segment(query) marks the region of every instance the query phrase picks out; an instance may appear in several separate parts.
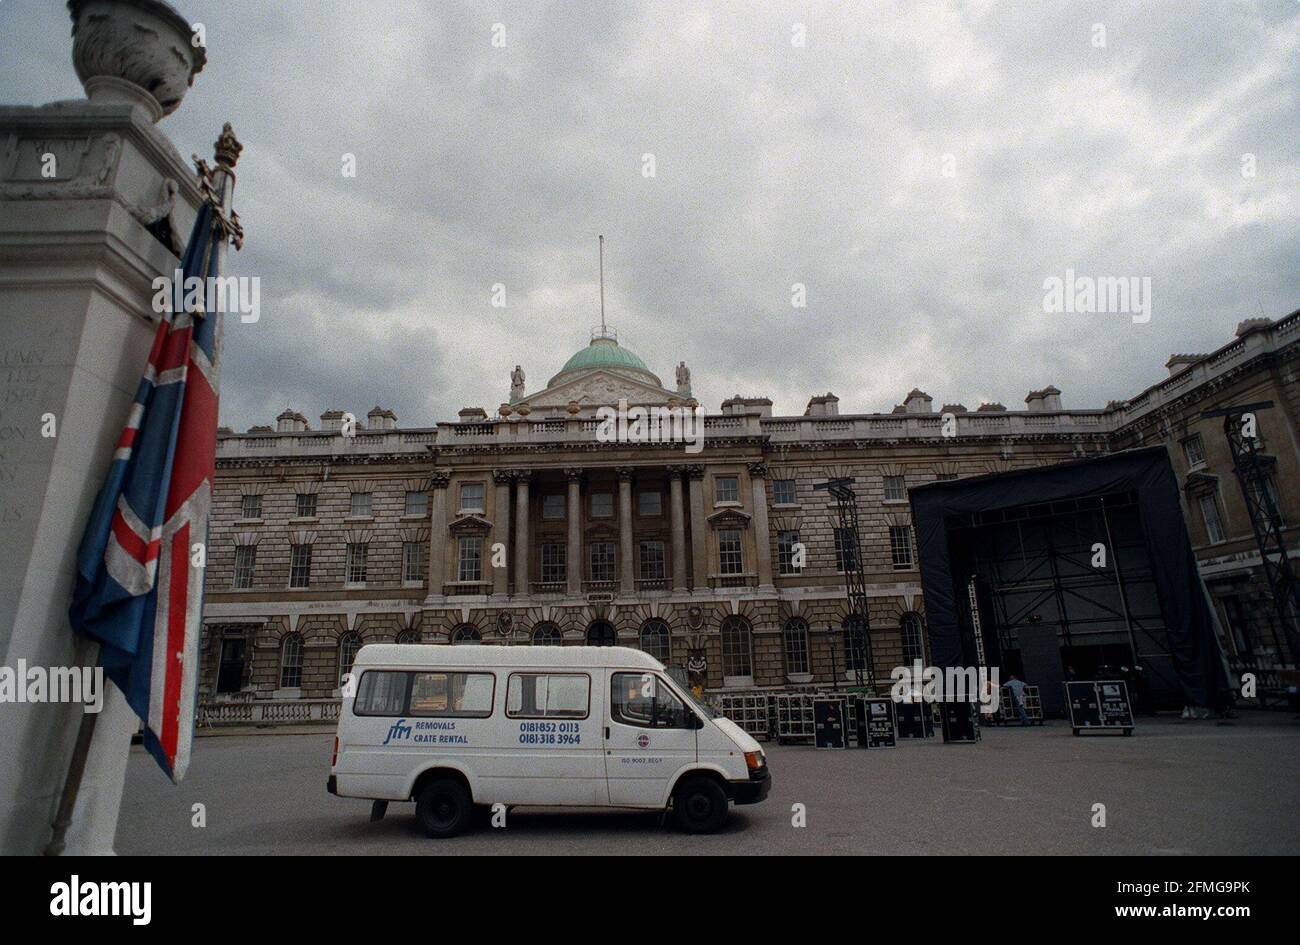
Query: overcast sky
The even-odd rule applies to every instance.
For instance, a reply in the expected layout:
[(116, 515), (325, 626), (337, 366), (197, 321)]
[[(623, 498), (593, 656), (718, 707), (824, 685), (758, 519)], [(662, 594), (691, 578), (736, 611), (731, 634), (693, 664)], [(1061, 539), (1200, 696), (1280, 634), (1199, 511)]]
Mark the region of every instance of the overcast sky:
[[(801, 414), (810, 395), (834, 391), (844, 412), (888, 411), (915, 385), (942, 403), (996, 400), (1021, 410), (1026, 391), (1055, 383), (1067, 407), (1099, 407), (1159, 381), (1170, 353), (1209, 351), (1227, 342), (1240, 319), (1281, 316), (1300, 307), (1300, 10), (1295, 0), (1154, 3), (522, 4), (344, 3), (180, 0), (178, 10), (206, 27), (210, 60), (178, 112), (159, 124), (183, 154), (206, 154), (225, 120), (245, 143), (235, 200), (248, 238), (231, 272), (262, 277), (261, 322), (227, 321), (221, 420), (242, 430), (293, 406), (315, 420), (324, 409), (394, 408), (403, 427), (452, 419), (465, 404), (494, 408), (508, 396), (510, 368), (523, 364), (530, 392), (544, 385), (598, 322), (597, 233), (606, 235), (606, 310), (622, 341), (670, 386), (678, 359), (691, 366), (696, 396), (712, 411), (729, 395), (771, 396), (777, 413)], [(65, 4), (45, 0), (0, 2), (0, 103), (35, 104), (78, 96)], [(1151, 277), (1152, 317), (1044, 312), (1044, 279), (1078, 275)], [(791, 306), (792, 284), (806, 285), (807, 307)], [(356, 154), (357, 177), (342, 176), (342, 154)], [(491, 307), (495, 283), (506, 286), (506, 308)], [(655, 177), (643, 176), (643, 155), (654, 155)], [(1243, 155), (1254, 155), (1255, 177), (1243, 176)]]

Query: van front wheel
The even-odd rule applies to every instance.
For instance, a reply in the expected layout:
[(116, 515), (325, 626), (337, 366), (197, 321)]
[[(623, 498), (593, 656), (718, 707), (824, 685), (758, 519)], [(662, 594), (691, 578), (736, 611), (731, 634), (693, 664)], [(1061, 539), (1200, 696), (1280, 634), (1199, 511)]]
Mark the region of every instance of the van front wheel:
[(674, 795), (674, 814), (679, 827), (686, 832), (702, 834), (715, 832), (722, 827), (728, 817), (728, 800), (723, 788), (706, 776), (686, 779), (677, 789)]
[(472, 816), (473, 808), (470, 795), (463, 785), (451, 778), (433, 780), (423, 787), (417, 799), (416, 815), (429, 838), (445, 838), (454, 836), (466, 830)]

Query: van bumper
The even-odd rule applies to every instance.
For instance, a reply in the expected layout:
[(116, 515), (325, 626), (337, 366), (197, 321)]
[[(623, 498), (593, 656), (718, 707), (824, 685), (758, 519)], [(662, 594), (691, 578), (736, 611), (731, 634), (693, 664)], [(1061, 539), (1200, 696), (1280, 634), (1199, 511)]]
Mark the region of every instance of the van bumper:
[(767, 797), (770, 792), (772, 784), (772, 778), (769, 769), (765, 766), (755, 773), (747, 781), (728, 781), (730, 798), (738, 805), (742, 805), (759, 803)]
[(338, 795), (337, 784), (337, 779), (335, 775), (331, 774), (328, 778), (327, 783), (327, 790), (330, 795)]

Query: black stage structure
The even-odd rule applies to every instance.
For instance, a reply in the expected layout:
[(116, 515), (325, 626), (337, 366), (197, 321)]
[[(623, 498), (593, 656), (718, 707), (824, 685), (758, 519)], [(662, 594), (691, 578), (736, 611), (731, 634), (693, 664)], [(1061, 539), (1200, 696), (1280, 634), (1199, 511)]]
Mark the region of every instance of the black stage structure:
[(1210, 607), (1185, 527), (1176, 480), (1164, 447), (1149, 447), (1058, 465), (928, 484), (910, 491), (933, 662), (941, 668), (989, 664), (1039, 687), (1045, 713), (1064, 714), (1064, 682), (1068, 679), (1127, 678), (1137, 704), (1149, 709), (1194, 706), (1220, 709), (1231, 703), (1225, 666)]

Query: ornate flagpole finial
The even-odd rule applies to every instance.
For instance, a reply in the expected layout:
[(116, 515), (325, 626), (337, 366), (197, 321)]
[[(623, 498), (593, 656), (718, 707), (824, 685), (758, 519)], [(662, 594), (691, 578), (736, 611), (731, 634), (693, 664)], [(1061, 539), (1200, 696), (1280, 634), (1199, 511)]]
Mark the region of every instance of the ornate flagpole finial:
[(214, 145), (214, 157), (217, 164), (229, 170), (233, 170), (244, 147), (234, 135), (231, 124), (227, 122), (223, 126), (222, 132)]

